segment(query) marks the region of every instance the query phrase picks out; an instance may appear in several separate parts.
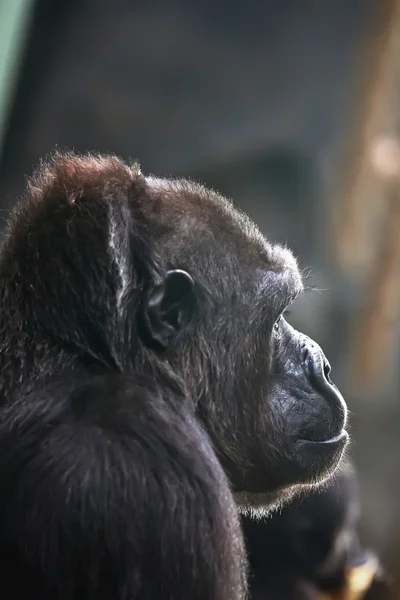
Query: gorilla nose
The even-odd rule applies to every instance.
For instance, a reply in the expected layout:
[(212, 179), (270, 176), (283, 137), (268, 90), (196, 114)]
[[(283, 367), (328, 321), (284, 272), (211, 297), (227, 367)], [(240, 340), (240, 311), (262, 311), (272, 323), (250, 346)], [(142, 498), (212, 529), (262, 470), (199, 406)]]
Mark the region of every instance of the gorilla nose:
[(318, 388), (325, 387), (335, 387), (330, 377), (331, 371), (331, 366), (320, 347), (309, 338), (304, 348), (304, 362), (309, 372), (312, 383)]
[(330, 377), (331, 367), (322, 350), (319, 345), (310, 338), (303, 334), (302, 337), (302, 355), (304, 366), (313, 380), (318, 380), (317, 384), (325, 383), (329, 385), (333, 385)]
[(323, 374), (328, 384), (333, 385), (333, 383), (330, 377), (331, 370), (331, 366), (327, 359), (326, 358), (322, 353), (323, 370)]
[(346, 405), (339, 391), (331, 378), (331, 366), (320, 346), (313, 340), (307, 336), (303, 335), (302, 348), (304, 367), (308, 372), (312, 386), (322, 394), (326, 399), (339, 407), (343, 410)]
[(303, 355), (304, 365), (309, 374), (310, 381), (314, 389), (318, 390), (321, 394), (331, 405), (334, 410), (339, 408), (339, 412), (344, 412), (344, 420), (346, 421), (347, 412), (345, 403), (338, 389), (333, 382), (331, 378), (331, 366), (324, 354), (320, 346), (310, 338), (304, 335), (303, 342)]

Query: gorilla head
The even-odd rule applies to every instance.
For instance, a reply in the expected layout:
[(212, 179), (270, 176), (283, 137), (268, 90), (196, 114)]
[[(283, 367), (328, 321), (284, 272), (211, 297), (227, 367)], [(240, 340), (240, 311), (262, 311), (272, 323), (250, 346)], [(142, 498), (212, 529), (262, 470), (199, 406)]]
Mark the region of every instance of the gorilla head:
[[(286, 323), (283, 311), (304, 290), (297, 265), (289, 250), (269, 244), (253, 223), (220, 195), (188, 181), (144, 177), (136, 165), (127, 165), (115, 157), (63, 154), (43, 163), (30, 183), (26, 200), (14, 212), (0, 258), (1, 345), (0, 357), (3, 416), (0, 431), (0, 446), (9, 463), (0, 463), (0, 488), (9, 490), (0, 520), (0, 532), (22, 561), (10, 522), (28, 531), (24, 549), (46, 530), (51, 538), (46, 556), (51, 557), (53, 571), (58, 571), (62, 559), (49, 549), (66, 532), (65, 515), (78, 515), (85, 508), (86, 519), (70, 530), (63, 554), (84, 527), (89, 546), (100, 530), (120, 548), (130, 535), (148, 544), (148, 534), (128, 528), (151, 526), (150, 507), (157, 512), (167, 544), (179, 545), (177, 523), (195, 540), (196, 511), (214, 512), (216, 521), (229, 510), (232, 488), (241, 509), (279, 502), (294, 491), (327, 478), (337, 467), (347, 442), (345, 402), (330, 379), (330, 366), (318, 344)], [(223, 551), (208, 547), (219, 532), (203, 523), (199, 546), (210, 569), (222, 569), (209, 558)], [(106, 505), (109, 516), (111, 496), (126, 527), (107, 536), (103, 520)], [(237, 598), (224, 575), (227, 594), (193, 587), (191, 598)], [(196, 471), (202, 494), (184, 487)], [(177, 501), (184, 496), (194, 512), (189, 520)], [(38, 479), (56, 473), (39, 498)], [(157, 587), (153, 597), (170, 598), (161, 588), (176, 590), (178, 574), (174, 585)], [(150, 588), (141, 587), (144, 575), (134, 583), (146, 598), (153, 598)], [(52, 491), (62, 509), (50, 518)], [(97, 488), (97, 495), (90, 496), (99, 516), (81, 496)], [(157, 499), (147, 500), (149, 481), (153, 476)], [(62, 581), (76, 578), (81, 565), (76, 565)], [(144, 561), (143, 547), (135, 541), (137, 561)], [(110, 473), (117, 473), (111, 489), (104, 482)], [(212, 484), (203, 474), (206, 465), (216, 482)], [(231, 513), (226, 526), (231, 537), (234, 520)], [(212, 496), (221, 513), (204, 502)], [(175, 484), (162, 488), (173, 471)], [(102, 577), (102, 567), (105, 557), (97, 560)], [(35, 511), (40, 501), (41, 521)], [(53, 599), (79, 596), (53, 595)], [(43, 546), (39, 561), (43, 568)]]
[(233, 208), (231, 203), (217, 194), (193, 183), (148, 177), (141, 179), (146, 190), (145, 217), (154, 236), (153, 247), (160, 258), (161, 280), (150, 283), (142, 311), (146, 342), (150, 347), (162, 349), (160, 356), (183, 378), (193, 406), (211, 437), (218, 456), (229, 476), (240, 505), (245, 508), (280, 500), (299, 487), (322, 480), (334, 470), (340, 459), (348, 437), (344, 429), (346, 422), (346, 406), (339, 391), (330, 379), (330, 366), (320, 347), (307, 336), (293, 329), (283, 316), (286, 309), (304, 289), (295, 259), (288, 249), (271, 245), (248, 218)]

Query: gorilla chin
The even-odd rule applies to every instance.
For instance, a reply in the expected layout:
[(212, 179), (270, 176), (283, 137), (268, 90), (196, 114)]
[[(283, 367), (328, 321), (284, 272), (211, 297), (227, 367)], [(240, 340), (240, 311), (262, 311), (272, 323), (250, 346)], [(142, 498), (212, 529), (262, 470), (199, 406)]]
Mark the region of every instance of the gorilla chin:
[(255, 493), (251, 492), (235, 492), (234, 497), (238, 507), (239, 513), (244, 516), (248, 516), (255, 519), (261, 519), (281, 509), (285, 506), (291, 503), (293, 499), (298, 497), (302, 494), (307, 494), (313, 486), (310, 484), (299, 484), (287, 488), (268, 492)]
[(255, 518), (261, 518), (281, 508), (300, 495), (307, 495), (311, 489), (321, 486), (330, 479), (339, 466), (344, 464), (343, 458), (349, 439), (348, 433), (343, 429), (338, 435), (325, 441), (318, 441), (299, 439), (293, 443), (293, 453), (290, 460), (291, 466), (288, 462), (287, 471), (295, 471), (298, 477), (303, 472), (303, 481), (277, 488), (270, 492), (244, 491), (236, 491), (234, 495), (240, 514), (249, 515)]
[(292, 466), (297, 473), (304, 472), (304, 481), (267, 492), (251, 492), (238, 491), (233, 494), (241, 515), (250, 516), (257, 519), (262, 518), (290, 503), (293, 499), (303, 495), (308, 495), (312, 489), (322, 486), (331, 479), (336, 470), (340, 471), (340, 465), (344, 465), (343, 457), (350, 436), (344, 429), (339, 435), (329, 440), (316, 442), (308, 440), (298, 440), (294, 444), (294, 453), (292, 459)]
[(299, 468), (304, 468), (307, 473), (312, 473), (316, 480), (323, 480), (332, 473), (340, 462), (344, 451), (350, 438), (347, 432), (344, 428), (338, 435), (323, 441), (319, 441), (304, 439), (299, 439), (295, 444), (296, 455), (294, 459)]

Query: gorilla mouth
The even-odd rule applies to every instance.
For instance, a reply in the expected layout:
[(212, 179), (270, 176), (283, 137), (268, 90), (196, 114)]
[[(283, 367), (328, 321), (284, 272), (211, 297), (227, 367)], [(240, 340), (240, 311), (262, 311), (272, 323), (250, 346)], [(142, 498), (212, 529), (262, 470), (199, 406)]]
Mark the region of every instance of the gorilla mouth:
[(338, 446), (346, 444), (348, 440), (349, 436), (346, 430), (342, 429), (340, 433), (333, 437), (323, 440), (304, 439), (300, 438), (297, 442), (306, 445), (311, 444), (309, 445), (326, 446)]
[(332, 472), (340, 461), (345, 450), (349, 437), (346, 430), (342, 429), (339, 434), (331, 438), (322, 440), (302, 439), (298, 439), (295, 445), (297, 458), (295, 459), (297, 464), (308, 472), (313, 472), (314, 476), (318, 479), (326, 473)]

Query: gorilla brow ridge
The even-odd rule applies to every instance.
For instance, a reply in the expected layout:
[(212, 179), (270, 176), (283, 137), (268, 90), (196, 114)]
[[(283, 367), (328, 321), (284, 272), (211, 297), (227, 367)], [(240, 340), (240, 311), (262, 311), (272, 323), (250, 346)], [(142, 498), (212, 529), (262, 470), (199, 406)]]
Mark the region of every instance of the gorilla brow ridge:
[(260, 278), (257, 293), (259, 298), (263, 303), (267, 297), (269, 302), (275, 307), (277, 313), (280, 313), (300, 295), (304, 292), (304, 287), (300, 273), (297, 268), (295, 270), (289, 267), (280, 270), (268, 271), (263, 270)]

